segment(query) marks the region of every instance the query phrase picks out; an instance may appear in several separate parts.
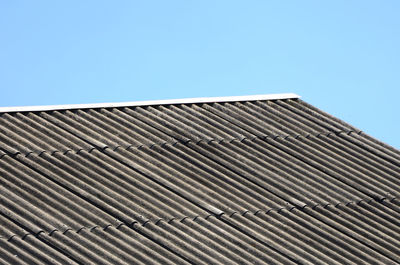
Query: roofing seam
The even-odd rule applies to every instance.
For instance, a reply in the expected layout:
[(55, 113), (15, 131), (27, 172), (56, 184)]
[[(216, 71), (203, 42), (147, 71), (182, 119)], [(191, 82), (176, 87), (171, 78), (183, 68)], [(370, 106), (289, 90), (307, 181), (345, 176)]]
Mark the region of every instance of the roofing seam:
[[(380, 201), (376, 201), (372, 199), (368, 200), (352, 201), (344, 203), (340, 202), (336, 204), (316, 204), (311, 207), (307, 205), (301, 207), (295, 206), (264, 210), (257, 210), (254, 212), (247, 210), (240, 212), (236, 211), (228, 215), (225, 212), (218, 215), (214, 214), (209, 214), (205, 216), (186, 216), (177, 218), (173, 217), (170, 219), (166, 219), (160, 218), (156, 220), (148, 219), (141, 223), (135, 221), (135, 222), (128, 224), (123, 222), (117, 223), (102, 224), (101, 226), (95, 225), (91, 227), (83, 226), (73, 230), (71, 227), (64, 227), (64, 230), (54, 229), (47, 231), (40, 230), (36, 232), (32, 231), (31, 232), (25, 231), (18, 234), (13, 234), (9, 232), (4, 236), (7, 225), (3, 226), (0, 236), (0, 238), (4, 238), (8, 241), (14, 237), (18, 237), (22, 239), (26, 238), (29, 235), (37, 236), (41, 233), (45, 233), (49, 236), (58, 231), (62, 233), (69, 231), (77, 233), (84, 229), (86, 229), (91, 232), (97, 228), (102, 228), (104, 231), (111, 227), (118, 228), (123, 225), (132, 228), (136, 223), (144, 227), (150, 223), (156, 225), (160, 222), (172, 223), (173, 222), (181, 222), (181, 223), (187, 219), (194, 221), (199, 218), (207, 220), (208, 218), (213, 217), (221, 219), (222, 214), (231, 218), (236, 215), (244, 216), (250, 214), (256, 215), (264, 213), (265, 214), (272, 214), (271, 212), (279, 213), (283, 211), (289, 211), (287, 212), (295, 211), (310, 212), (303, 209), (306, 208), (310, 208), (310, 210), (315, 210), (320, 208), (326, 209), (332, 207), (336, 208), (344, 212), (349, 211), (355, 207), (359, 207), (359, 205), (382, 205), (391, 208), (396, 207), (396, 203), (400, 198), (392, 198), (390, 199), (384, 198)], [(390, 222), (385, 224), (391, 226)], [(379, 222), (385, 222), (384, 219)], [(398, 214), (392, 211), (392, 213)], [(392, 219), (391, 222), (396, 219)], [(399, 221), (393, 221), (396, 223)]]
[[(132, 237), (127, 237), (133, 233), (137, 236), (141, 235), (150, 240), (145, 243), (153, 249), (157, 248), (155, 244), (168, 248), (176, 255), (178, 260), (182, 258), (178, 264), (185, 264), (184, 260), (196, 260), (201, 264), (205, 262), (215, 263), (232, 262), (245, 263), (262, 260), (275, 263), (279, 260), (283, 264), (294, 262), (308, 263), (308, 259), (316, 263), (322, 262), (331, 263), (343, 262), (348, 263), (355, 263), (367, 260), (373, 263), (395, 264), (399, 260), (398, 247), (400, 241), (398, 223), (393, 215), (400, 216), (392, 209), (399, 209), (399, 204), (396, 198), (390, 201), (374, 202), (361, 201), (357, 203), (340, 204), (333, 206), (322, 206), (274, 210), (268, 211), (247, 212), (240, 214), (235, 213), (230, 216), (223, 215), (219, 216), (210, 215), (206, 217), (184, 218), (180, 220), (174, 219), (167, 222), (160, 220), (139, 225), (135, 223), (131, 226), (119, 225), (115, 227), (109, 225), (101, 229), (96, 226), (91, 228), (81, 228), (74, 232), (67, 228), (64, 232), (54, 230), (47, 234), (42, 231), (38, 232), (34, 237), (55, 247), (63, 242), (74, 246), (73, 242), (78, 242), (85, 245), (86, 255), (102, 246), (90, 244), (87, 239), (97, 242), (99, 236), (108, 237), (107, 232), (113, 232), (114, 236), (120, 236), (133, 245)], [(135, 247), (140, 247), (145, 253), (135, 251), (124, 242), (110, 236), (109, 241), (117, 240), (117, 247), (125, 246), (127, 252), (136, 255), (150, 263), (149, 256), (161, 254), (158, 259), (168, 264), (172, 261), (170, 256), (166, 260), (162, 255), (170, 255), (160, 249), (155, 253), (141, 244), (135, 243)], [(110, 262), (118, 264), (122, 262), (114, 252), (105, 253), (107, 258), (111, 258)], [(233, 246), (225, 236), (231, 237), (240, 235), (243, 241)], [(20, 233), (22, 241), (30, 239), (30, 233)], [(249, 249), (240, 247), (251, 242), (258, 245)], [(371, 220), (363, 223), (358, 220), (360, 216), (365, 216)], [(12, 242), (20, 240), (11, 235), (6, 242)], [(205, 241), (215, 248), (208, 248), (199, 243)], [(316, 228), (322, 226), (326, 229), (315, 234)], [(138, 263), (137, 257), (128, 255), (134, 263)], [(383, 211), (378, 211), (372, 204), (378, 204)], [(312, 245), (308, 246), (300, 242), (304, 240)], [(107, 262), (98, 256), (97, 262)], [(240, 255), (235, 254), (231, 249), (236, 249)], [(249, 255), (249, 251), (258, 254), (255, 256)], [(128, 253), (119, 251), (121, 256)], [(117, 251), (113, 246), (109, 251)], [(100, 245), (106, 243), (99, 240)], [(360, 214), (367, 211), (368, 215)], [(161, 232), (161, 237), (156, 235)], [(256, 250), (262, 249), (261, 253)], [(310, 242), (310, 238), (315, 240)]]

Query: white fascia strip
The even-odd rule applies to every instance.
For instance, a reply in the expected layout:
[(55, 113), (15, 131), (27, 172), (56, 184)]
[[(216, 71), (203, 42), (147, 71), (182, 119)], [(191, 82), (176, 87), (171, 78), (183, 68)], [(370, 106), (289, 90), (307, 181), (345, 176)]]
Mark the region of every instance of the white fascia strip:
[(244, 101), (267, 100), (289, 99), (293, 98), (301, 98), (297, 94), (291, 93), (286, 93), (282, 94), (275, 94), (257, 95), (241, 96), (219, 97), (186, 98), (182, 99), (161, 100), (149, 101), (124, 102), (114, 103), (106, 103), (84, 104), (76, 104), (56, 105), (34, 106), (10, 107), (0, 107), (0, 113), (9, 112), (22, 112), (45, 111), (75, 109), (102, 108), (124, 107), (145, 106), (158, 105), (181, 104), (211, 103), (218, 102), (231, 102)]

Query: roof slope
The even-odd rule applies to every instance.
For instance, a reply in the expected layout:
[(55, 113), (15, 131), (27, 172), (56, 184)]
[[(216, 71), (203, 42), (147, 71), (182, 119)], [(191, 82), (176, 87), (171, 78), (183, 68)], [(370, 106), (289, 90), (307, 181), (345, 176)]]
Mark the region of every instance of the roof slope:
[(21, 264), (359, 264), (400, 264), (400, 152), (297, 98), (291, 98), (206, 101), (194, 103), (165, 103), (131, 106), (101, 106), (40, 111), (12, 110), (0, 113), (0, 263)]

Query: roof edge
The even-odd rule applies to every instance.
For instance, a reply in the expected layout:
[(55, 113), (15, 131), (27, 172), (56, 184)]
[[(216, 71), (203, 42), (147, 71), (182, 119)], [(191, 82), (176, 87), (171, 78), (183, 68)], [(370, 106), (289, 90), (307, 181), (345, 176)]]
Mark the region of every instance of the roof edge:
[(105, 103), (83, 104), (76, 104), (54, 105), (32, 106), (0, 107), (0, 113), (11, 112), (21, 112), (44, 111), (64, 110), (71, 109), (105, 108), (122, 107), (147, 106), (156, 105), (184, 104), (208, 103), (219, 102), (251, 101), (260, 100), (274, 100), (283, 99), (300, 98), (300, 96), (296, 94), (292, 93), (284, 93), (280, 94), (270, 94), (256, 95), (238, 96), (216, 97), (183, 98), (181, 99), (154, 100), (146, 101), (121, 102), (113, 103)]

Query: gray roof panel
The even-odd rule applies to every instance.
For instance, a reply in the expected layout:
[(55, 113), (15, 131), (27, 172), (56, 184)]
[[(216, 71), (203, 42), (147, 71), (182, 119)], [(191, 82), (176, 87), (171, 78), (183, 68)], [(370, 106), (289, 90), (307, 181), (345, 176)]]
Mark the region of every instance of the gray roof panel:
[(10, 109), (0, 114), (0, 262), (16, 264), (329, 264), (396, 264), (400, 262), (400, 202), (400, 152), (297, 98), (298, 97), (254, 97), (238, 99), (161, 102), (157, 104), (128, 104), (21, 109)]

